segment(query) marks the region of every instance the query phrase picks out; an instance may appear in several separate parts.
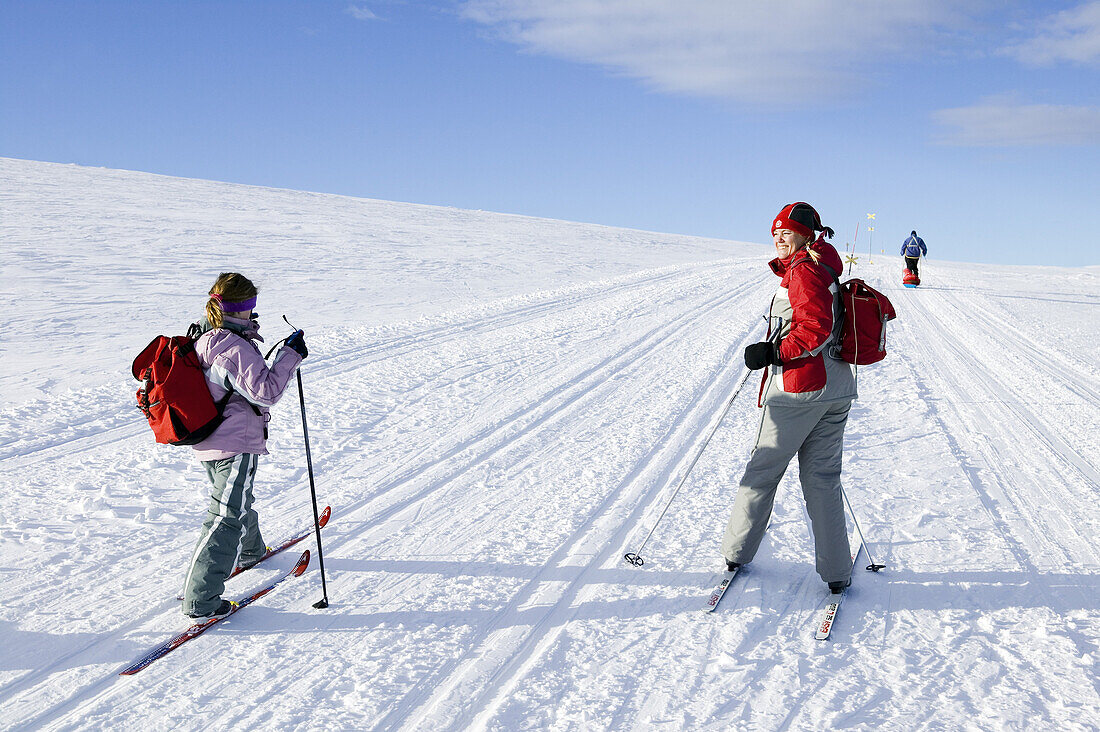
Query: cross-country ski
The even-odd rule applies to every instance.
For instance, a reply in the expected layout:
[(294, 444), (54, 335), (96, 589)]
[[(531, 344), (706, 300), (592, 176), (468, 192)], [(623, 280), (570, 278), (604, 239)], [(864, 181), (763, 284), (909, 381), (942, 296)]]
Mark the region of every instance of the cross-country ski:
[[(826, 601), (824, 606), (815, 617), (815, 640), (825, 640), (829, 639), (840, 608), (843, 601), (850, 589), (850, 585), (831, 593)], [(865, 550), (864, 544), (860, 543), (852, 560), (853, 570), (853, 576), (857, 573), (860, 556)]]
[(815, 639), (820, 640), (825, 640), (830, 637), (831, 631), (842, 601), (846, 591), (831, 596), (831, 598), (819, 614), (816, 624)]
[(737, 567), (732, 570), (723, 572), (722, 577), (714, 587), (711, 593), (703, 607), (703, 611), (709, 613), (714, 611), (718, 606), (735, 577), (737, 576), (741, 568)]
[[(243, 572), (256, 567), (261, 563), (285, 550), (314, 535), (315, 527), (311, 524), (308, 528), (304, 528), (299, 532), (267, 549), (266, 553), (255, 562), (244, 567), (236, 566), (229, 578), (235, 577)], [(316, 528), (325, 528), (331, 516), (331, 506), (326, 506), (320, 514)]]
[[(315, 528), (312, 524), (307, 528), (303, 529), (284, 540), (268, 548), (265, 554), (256, 561), (244, 567), (236, 566), (228, 578), (231, 579), (248, 570), (258, 567), (263, 562), (297, 544), (306, 538), (314, 535)], [(327, 524), (331, 517), (331, 507), (326, 506), (320, 514), (316, 528), (324, 528)], [(176, 600), (183, 600), (182, 595), (177, 595)]]
[(155, 646), (134, 661), (118, 671), (118, 675), (133, 675), (141, 671), (157, 660), (163, 657), (183, 644), (199, 636), (221, 621), (225, 620), (275, 589), (282, 583), (288, 579), (301, 576), (309, 565), (310, 553), (307, 549), (300, 557), (294, 566), (276, 579), (257, 588), (250, 593), (235, 601), (232, 610), (219, 618), (191, 625), (183, 631)]

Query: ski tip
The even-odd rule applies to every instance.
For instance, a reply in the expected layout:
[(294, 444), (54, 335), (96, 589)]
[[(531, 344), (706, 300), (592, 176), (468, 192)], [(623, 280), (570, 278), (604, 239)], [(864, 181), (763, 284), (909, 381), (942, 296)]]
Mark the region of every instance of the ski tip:
[(318, 527), (321, 528), (325, 527), (329, 520), (331, 516), (331, 506), (327, 506), (321, 514), (318, 520)]
[(291, 574), (296, 577), (304, 573), (304, 572), (308, 566), (310, 558), (310, 554), (309, 550), (305, 550), (293, 568)]

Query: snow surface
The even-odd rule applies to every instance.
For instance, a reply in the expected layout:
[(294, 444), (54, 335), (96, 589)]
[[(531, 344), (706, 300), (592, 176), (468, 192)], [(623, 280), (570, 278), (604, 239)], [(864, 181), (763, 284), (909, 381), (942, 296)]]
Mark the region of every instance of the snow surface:
[[(862, 369), (846, 445), (845, 484), (882, 573), (857, 572), (830, 641), (814, 641), (812, 621), (827, 595), (815, 572), (795, 466), (787, 473), (763, 549), (713, 615), (700, 612), (720, 566), (718, 543), (756, 428), (755, 376), (750, 379), (633, 568), (620, 557), (637, 549), (744, 374), (741, 350), (759, 338), (775, 279), (765, 267), (770, 247), (526, 218), (0, 158), (0, 229), (4, 326), (0, 333), (0, 727), (11, 729), (707, 729), (1097, 729), (1100, 547), (1100, 270), (926, 263), (922, 289), (902, 289), (898, 257), (862, 255), (853, 272), (888, 293), (898, 310), (886, 362)], [(306, 330), (312, 353), (302, 369), (318, 493), (334, 512), (323, 539), (331, 607), (312, 609), (321, 592), (317, 567), (131, 678), (116, 676), (119, 667), (182, 625), (175, 600), (206, 503), (205, 477), (187, 448), (157, 446), (134, 405), (130, 360), (155, 334), (183, 332), (217, 272), (238, 269), (259, 281), (263, 331), (271, 343), (289, 331), (279, 314)], [(298, 404), (293, 389), (274, 411), (270, 456), (261, 461), (256, 493), (264, 534), (270, 543), (312, 521)], [(295, 550), (231, 581), (228, 594), (239, 595), (293, 563)]]

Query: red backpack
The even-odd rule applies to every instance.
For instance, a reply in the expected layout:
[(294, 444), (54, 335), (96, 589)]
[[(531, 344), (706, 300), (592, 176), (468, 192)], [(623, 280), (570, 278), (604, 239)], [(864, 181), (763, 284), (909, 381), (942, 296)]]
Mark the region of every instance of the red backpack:
[(177, 445), (192, 445), (205, 440), (223, 421), (223, 411), (229, 395), (220, 403), (215, 402), (210, 393), (203, 370), (194, 349), (195, 339), (188, 336), (162, 336), (156, 337), (134, 360), (132, 370), (133, 378), (144, 382), (144, 387), (136, 392), (138, 406), (147, 418), (158, 443)]
[(851, 364), (864, 365), (876, 363), (885, 357), (886, 323), (897, 316), (894, 308), (886, 296), (868, 285), (862, 279), (851, 279), (842, 284), (838, 282), (844, 314), (844, 322), (833, 355)]

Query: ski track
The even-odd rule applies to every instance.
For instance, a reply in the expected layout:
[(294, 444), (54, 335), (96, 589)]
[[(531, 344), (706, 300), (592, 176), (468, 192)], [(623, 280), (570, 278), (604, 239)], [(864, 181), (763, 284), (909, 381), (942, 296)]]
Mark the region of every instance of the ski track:
[[(1035, 571), (1036, 561), (1022, 547), (1020, 537), (1012, 535), (1006, 515), (1014, 515), (1013, 526), (1040, 527), (1056, 520), (1056, 526), (1032, 536), (1030, 544), (1045, 545), (1048, 551), (1061, 553), (1057, 566), (1067, 565), (1074, 558), (1100, 569), (1100, 557), (1093, 546), (1098, 527), (1088, 528), (1086, 517), (1073, 510), (1072, 505), (1085, 499), (1089, 484), (1100, 485), (1100, 477), (1077, 450), (1038, 427), (1039, 419), (1018, 400), (1013, 400), (1002, 385), (997, 362), (988, 359), (982, 354), (999, 355), (995, 352), (969, 348), (965, 353), (956, 338), (914, 342), (915, 349), (924, 353), (920, 363), (940, 373), (939, 381), (953, 392), (946, 404), (953, 405), (960, 422), (968, 426), (964, 438), (969, 444), (967, 448), (956, 448), (957, 452), (973, 460), (976, 454), (982, 456), (980, 470), (966, 469), (972, 484), (1003, 528), (1006, 541), (1023, 568)], [(1054, 481), (1038, 475), (1023, 485), (1020, 472), (1031, 472), (1026, 465), (1017, 465), (1011, 470), (1004, 469), (1005, 457), (999, 454), (995, 445), (1011, 444), (1020, 438), (1017, 428), (1026, 428), (1029, 437), (1054, 460), (1038, 463), (1048, 469), (1061, 465), (1070, 470), (1057, 470)], [(926, 319), (929, 331), (948, 332), (949, 324), (926, 308), (916, 308), (913, 312)], [(1070, 516), (1048, 512), (1049, 505), (1065, 505)], [(955, 363), (949, 380), (942, 371), (944, 363)], [(1052, 538), (1077, 539), (1068, 548)], [(963, 317), (963, 309), (955, 309), (955, 328)], [(969, 325), (960, 329), (970, 333), (982, 331)], [(1003, 435), (998, 441), (990, 439), (991, 432)], [(968, 407), (973, 404), (981, 404), (980, 413)], [(1001, 417), (996, 410), (1003, 410), (1010, 418)], [(984, 480), (979, 473), (988, 473), (992, 478)], [(975, 360), (981, 368), (973, 368)]]
[[(465, 453), (470, 453), (469, 461), (432, 480), (424, 492), (407, 496), (383, 509), (372, 513), (365, 524), (382, 522), (449, 483), (454, 478), (480, 464), (498, 452), (507, 449), (524, 436), (549, 427), (552, 420), (559, 420), (569, 415), (566, 411), (579, 409), (578, 403), (607, 382), (616, 373), (631, 366), (634, 360), (650, 356), (657, 347), (670, 339), (699, 316), (684, 315), (646, 333), (627, 347), (606, 357), (593, 366), (568, 378), (479, 433), (471, 436), (461, 431), (459, 438), (439, 455), (439, 444), (446, 439), (438, 439), (421, 453), (437, 453), (427, 460), (416, 460), (396, 468), (372, 489), (373, 495), (347, 505), (345, 509), (351, 516), (380, 496), (389, 497), (394, 489), (426, 474), (438, 467), (448, 467)], [(718, 296), (701, 306), (704, 313), (727, 302), (739, 293)], [(355, 469), (332, 477), (346, 481), (366, 478)]]
[[(405, 698), (379, 721), (379, 728), (391, 728), (407, 719), (414, 728), (437, 706), (443, 702), (437, 697), (450, 695), (452, 690), (465, 682), (464, 676), (485, 674), (479, 663), (488, 654), (501, 655), (498, 648), (483, 648), (500, 642), (494, 636), (499, 625), (515, 620), (521, 607), (539, 602), (553, 609), (569, 606), (580, 587), (585, 584), (590, 571), (606, 563), (609, 557), (618, 553), (622, 537), (615, 535), (601, 539), (605, 549), (585, 570), (578, 571), (565, 588), (553, 591), (553, 597), (549, 599), (539, 594), (543, 585), (547, 584), (544, 574), (557, 573), (557, 567), (574, 566), (579, 546), (587, 551), (592, 541), (585, 541), (585, 537), (614, 503), (621, 501), (620, 493), (636, 481), (639, 475), (629, 474), (616, 491), (612, 492), (586, 516), (577, 534), (567, 538), (545, 562), (547, 569), (537, 574), (526, 585), (482, 632), (481, 637), (470, 642), (471, 650), (464, 656), (453, 660), (422, 685), (422, 693)], [(546, 624), (560, 625), (564, 620), (555, 623), (551, 617), (544, 617), (533, 623), (529, 632), (524, 637), (512, 639), (510, 645), (517, 647), (508, 663), (509, 668), (521, 666), (526, 655), (537, 654), (537, 638)], [(694, 322), (702, 318), (712, 307), (726, 303), (741, 293), (735, 291), (721, 296), (692, 312), (688, 322)], [(617, 354), (614, 360), (617, 369), (642, 360), (631, 348)], [(662, 328), (661, 342), (667, 341), (685, 326), (680, 317)], [(610, 358), (593, 379), (594, 385), (602, 385), (609, 379)], [(441, 692), (436, 690), (436, 677), (449, 680)], [(634, 511), (636, 519), (649, 503), (638, 503)], [(637, 468), (639, 473), (649, 468), (648, 459)], [(464, 700), (468, 708), (478, 708), (479, 704)], [(500, 678), (500, 669), (488, 675), (493, 679)], [(451, 673), (462, 668), (464, 673), (456, 677)], [(637, 343), (645, 343), (652, 335), (648, 334)], [(493, 687), (490, 683), (484, 694), (491, 694)], [(545, 422), (541, 422), (540, 429), (551, 427)], [(423, 707), (428, 711), (416, 712), (417, 707)], [(462, 721), (457, 721), (458, 728), (465, 726)], [(455, 476), (448, 476), (445, 483)]]
[[(474, 462), (435, 481), (427, 492), (413, 495), (370, 517), (364, 525), (383, 521), (447, 483), (457, 475), (490, 456), (496, 450), (505, 448), (513, 438), (508, 432), (513, 424), (527, 418), (530, 413), (543, 413), (542, 418), (526, 420), (531, 423), (526, 429), (534, 429), (555, 410), (546, 408), (547, 404), (554, 404), (554, 399), (586, 380), (592, 389), (607, 378), (600, 367), (610, 370), (627, 364), (632, 353), (640, 348), (644, 349), (645, 338), (651, 337), (652, 331), (630, 348), (605, 361), (588, 373), (581, 374), (529, 403), (518, 412), (508, 417), (490, 431), (468, 438), (462, 428), (456, 446), (449, 449), (442, 457), (436, 456), (426, 463), (413, 460), (411, 467), (406, 466), (398, 477), (383, 481), (375, 493), (385, 495), (394, 488), (435, 467), (443, 465), (463, 452), (474, 452)], [(350, 501), (339, 507), (345, 519), (353, 517), (355, 512), (369, 502), (369, 498), (358, 501)], [(96, 437), (87, 438), (92, 444), (80, 445), (80, 450), (107, 447), (111, 436)], [(355, 479), (359, 476), (342, 471), (337, 467), (329, 478), (329, 483)], [(498, 435), (504, 435), (497, 442), (497, 447), (479, 452), (475, 449), (480, 442)], [(555, 311), (568, 311), (579, 303), (568, 297), (565, 301), (555, 300)], [(430, 347), (432, 339), (414, 337), (397, 342), (403, 347), (414, 341), (422, 348)], [(510, 313), (507, 318), (492, 317), (492, 321), (498, 328), (513, 324), (516, 320), (515, 313)], [(699, 279), (698, 274), (691, 274), (687, 280), (681, 276), (674, 286), (677, 290)], [(632, 297), (632, 293), (613, 286), (607, 297)], [(646, 281), (655, 284), (678, 274), (665, 272)], [(545, 307), (534, 310), (524, 308), (530, 318), (545, 315)], [(436, 336), (443, 333), (449, 338), (455, 337), (452, 329), (431, 329)], [(439, 442), (448, 439), (448, 435), (428, 445), (423, 452), (437, 450)], [(584, 300), (590, 300), (605, 291), (587, 294)], [(132, 430), (141, 430), (141, 435), (145, 437), (145, 429), (140, 423)], [(422, 391), (431, 391), (431, 384), (427, 381)], [(579, 398), (585, 394), (583, 389), (575, 398)], [(631, 288), (636, 287), (637, 282), (630, 282)], [(16, 463), (21, 469), (25, 464)], [(75, 452), (77, 447), (69, 447)]]
[[(347, 373), (353, 369), (364, 368), (380, 360), (391, 359), (434, 347), (445, 342), (496, 330), (552, 313), (559, 313), (600, 300), (623, 296), (684, 275), (683, 270), (699, 269), (699, 265), (687, 265), (639, 273), (622, 278), (621, 282), (590, 283), (547, 295), (545, 301), (532, 303), (491, 315), (463, 318), (455, 322), (428, 328), (414, 333), (387, 339), (366, 347), (352, 348), (326, 355), (320, 355), (310, 360), (308, 372), (311, 379), (335, 371)], [(134, 419), (136, 405), (128, 403), (114, 414), (87, 416), (85, 422), (95, 429), (90, 434), (78, 435), (62, 441), (55, 441), (52, 430), (43, 430), (39, 442), (17, 442), (14, 438), (0, 444), (0, 448), (11, 447), (8, 453), (0, 452), (0, 457), (10, 466), (23, 467), (64, 454), (104, 447), (113, 443), (145, 435), (146, 429), (141, 421)], [(31, 405), (12, 411), (11, 424), (17, 423), (23, 415), (37, 409), (47, 411), (39, 399)], [(122, 423), (107, 427), (94, 423), (96, 419)], [(69, 420), (65, 425), (78, 427)]]
[[(504, 421), (506, 425), (518, 420), (524, 412), (543, 407), (560, 394), (567, 395), (561, 403), (533, 422), (544, 428), (555, 412), (571, 405), (607, 381), (611, 373), (633, 365), (662, 345), (669, 342), (690, 323), (699, 322), (710, 310), (728, 303), (743, 293), (735, 289), (713, 297), (699, 308), (693, 308), (683, 315), (661, 325), (640, 337), (630, 346), (601, 361), (597, 366), (574, 377), (562, 386), (534, 401), (531, 407)], [(430, 483), (426, 491), (409, 497), (379, 513), (373, 513), (363, 525), (384, 523), (387, 518), (423, 500), (433, 491), (445, 486), (457, 475), (471, 466), (467, 465)], [(31, 725), (38, 725), (80, 708), (85, 693), (63, 701), (31, 720)], [(411, 477), (425, 472), (432, 466), (444, 464), (462, 450), (450, 450), (443, 459), (437, 459), (428, 465), (419, 465), (403, 477), (381, 487), (380, 493), (388, 492)], [(370, 503), (369, 498), (356, 504), (344, 505), (339, 510), (337, 525), (342, 521), (346, 529), (357, 511)], [(481, 451), (476, 461), (483, 461), (495, 452), (513, 446), (521, 436), (510, 436), (499, 444)], [(32, 673), (5, 688), (5, 693), (13, 694), (33, 686), (39, 674)], [(103, 643), (111, 644), (121, 635), (120, 631), (71, 653), (68, 657), (76, 657)], [(338, 538), (328, 543), (330, 556), (337, 556), (343, 548)], [(427, 338), (413, 338), (395, 342), (404, 348), (414, 342), (423, 348)], [(454, 338), (457, 333), (439, 328), (435, 333), (436, 337)], [(517, 317), (496, 320), (498, 325), (515, 324)], [(88, 692), (93, 696), (102, 690), (103, 684), (97, 684)], [(543, 313), (545, 309), (527, 310), (533, 318)], [(163, 612), (162, 607), (148, 613), (144, 620)], [(337, 482), (346, 477), (336, 473), (331, 477)], [(562, 306), (566, 308), (577, 306), (575, 301)], [(472, 448), (479, 440), (462, 447)], [(676, 289), (681, 289), (685, 283), (679, 282)], [(104, 442), (87, 447), (101, 447)], [(568, 394), (572, 387), (577, 394)], [(505, 431), (502, 426), (493, 432)], [(601, 507), (590, 518), (600, 513)], [(349, 534), (357, 539), (365, 538)]]

